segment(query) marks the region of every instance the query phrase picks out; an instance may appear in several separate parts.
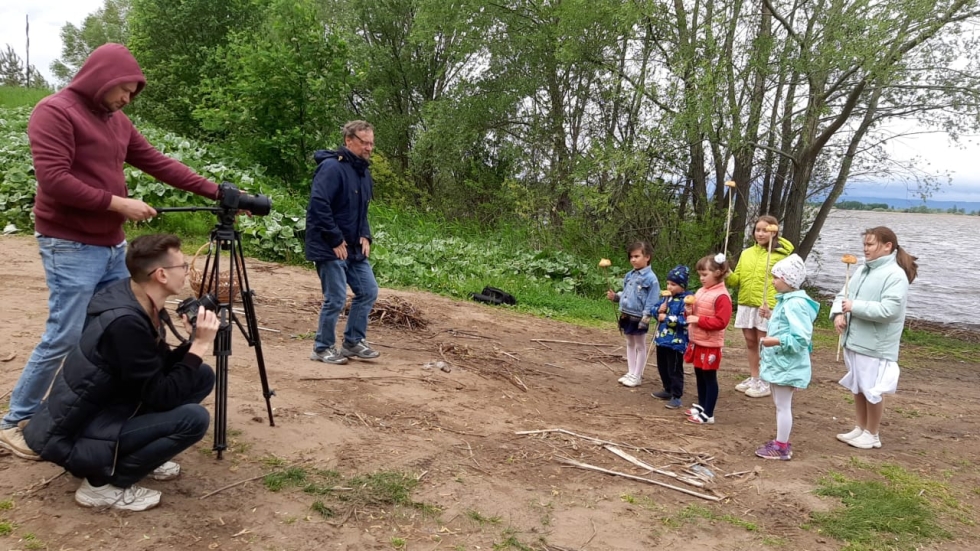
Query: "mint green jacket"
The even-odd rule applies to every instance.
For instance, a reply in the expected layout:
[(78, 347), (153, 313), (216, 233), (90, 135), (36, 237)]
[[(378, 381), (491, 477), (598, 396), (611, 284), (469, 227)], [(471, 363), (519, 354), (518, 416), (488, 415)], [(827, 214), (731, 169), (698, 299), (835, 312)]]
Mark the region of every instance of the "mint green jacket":
[(871, 261), (858, 268), (849, 283), (847, 296), (841, 291), (836, 297), (830, 312), (831, 320), (842, 313), (842, 302), (846, 298), (853, 302), (847, 326), (843, 334), (843, 347), (870, 357), (897, 361), (906, 312), (906, 303), (909, 284), (907, 276), (896, 260), (895, 252)]
[(813, 300), (802, 289), (787, 293), (777, 294), (777, 302), (768, 323), (768, 336), (779, 338), (780, 345), (761, 348), (760, 360), (760, 377), (770, 383), (803, 389), (807, 387), (811, 379), (811, 360), (813, 323), (819, 311), (819, 304)]

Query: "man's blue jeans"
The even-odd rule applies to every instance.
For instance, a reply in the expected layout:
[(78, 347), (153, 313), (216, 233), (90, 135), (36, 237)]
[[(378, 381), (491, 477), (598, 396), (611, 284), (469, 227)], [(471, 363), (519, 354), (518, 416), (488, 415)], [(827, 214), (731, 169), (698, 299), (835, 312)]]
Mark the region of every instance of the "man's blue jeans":
[(88, 305), (94, 293), (114, 281), (130, 277), (125, 265), (126, 243), (111, 247), (94, 246), (66, 240), (37, 235), (47, 285), (49, 289), (49, 313), (44, 334), (32, 354), (11, 394), (9, 411), (0, 424), (1, 429), (11, 428), (21, 421), (32, 417), (46, 394), (64, 358), (80, 339)]
[(315, 339), (314, 351), (319, 352), (335, 347), (337, 321), (346, 301), (346, 291), (348, 284), (354, 294), (344, 334), (344, 342), (352, 345), (366, 338), (368, 316), (377, 298), (378, 286), (369, 261), (333, 260), (315, 263), (320, 280), (324, 299), (320, 312), (318, 329)]

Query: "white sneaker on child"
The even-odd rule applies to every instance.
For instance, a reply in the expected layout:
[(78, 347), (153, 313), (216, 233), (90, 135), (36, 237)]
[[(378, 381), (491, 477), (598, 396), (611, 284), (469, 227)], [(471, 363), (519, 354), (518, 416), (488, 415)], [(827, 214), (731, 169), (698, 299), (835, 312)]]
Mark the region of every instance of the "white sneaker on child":
[(846, 442), (850, 445), (857, 448), (864, 449), (881, 448), (881, 442), (877, 434), (872, 434), (868, 431), (864, 430), (861, 435)]
[(860, 427), (856, 426), (850, 432), (837, 434), (836, 437), (838, 440), (843, 442), (848, 443), (852, 440), (862, 435), (864, 431)]
[(745, 391), (745, 395), (752, 398), (758, 398), (770, 396), (771, 392), (769, 383), (760, 379), (756, 379), (750, 388)]
[(630, 375), (628, 379), (623, 382), (623, 385), (627, 387), (635, 387), (640, 386), (641, 382), (641, 377), (634, 375)]
[(623, 384), (632, 376), (629, 372), (618, 379), (618, 383)]
[(735, 387), (735, 390), (743, 393), (753, 386), (752, 385), (756, 378), (750, 376), (750, 377), (737, 384)]

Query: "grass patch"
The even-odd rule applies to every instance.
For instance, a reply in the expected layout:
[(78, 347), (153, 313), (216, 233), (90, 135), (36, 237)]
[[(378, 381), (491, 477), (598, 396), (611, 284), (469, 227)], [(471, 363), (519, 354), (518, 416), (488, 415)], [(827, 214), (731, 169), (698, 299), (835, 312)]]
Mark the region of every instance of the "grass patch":
[(13, 500), (7, 499), (8, 500), (4, 500), (0, 501), (0, 510), (11, 510), (14, 508), (14, 504)]
[(34, 88), (30, 88), (7, 86), (0, 86), (0, 107), (12, 108), (15, 107), (32, 107), (39, 101), (53, 92), (51, 90)]
[(929, 361), (954, 361), (970, 363), (974, 363), (977, 343), (949, 336), (942, 333), (915, 329), (904, 329), (902, 337), (901, 354), (903, 367), (909, 363), (914, 368), (918, 362)]
[(15, 525), (11, 522), (4, 520), (0, 522), (0, 536), (5, 536), (9, 535), (14, 531)]
[(298, 486), (307, 480), (307, 472), (301, 468), (296, 467), (292, 467), (287, 469), (270, 473), (263, 478), (263, 483), (269, 491), (277, 492), (285, 488)]
[(754, 523), (741, 519), (730, 514), (719, 515), (707, 508), (696, 505), (689, 505), (680, 511), (677, 516), (679, 520), (683, 520), (688, 521), (701, 518), (702, 519), (725, 522), (733, 526), (741, 528), (753, 532), (758, 531), (758, 526)]
[(845, 550), (856, 551), (913, 550), (929, 540), (947, 539), (952, 536), (937, 522), (937, 508), (957, 510), (962, 508), (952, 496), (945, 484), (924, 479), (897, 466), (886, 464), (878, 466), (859, 460), (852, 460), (852, 465), (879, 475), (880, 479), (866, 480), (850, 479), (838, 473), (833, 473), (821, 480), (816, 491), (817, 495), (838, 497), (844, 506), (830, 513), (812, 513), (813, 524), (828, 535), (846, 543)]
[(318, 500), (313, 502), (310, 509), (319, 514), (325, 518), (330, 518), (336, 516), (336, 514), (332, 508), (326, 505), (322, 501)]
[(501, 522), (501, 517), (497, 516), (488, 517), (484, 515), (478, 511), (470, 509), (472, 510), (466, 510), (465, 514), (467, 517), (481, 525), (487, 524), (496, 525)]
[(22, 538), (23, 545), (24, 549), (31, 550), (37, 550), (44, 549), (47, 545), (35, 535), (32, 533), (26, 533)]

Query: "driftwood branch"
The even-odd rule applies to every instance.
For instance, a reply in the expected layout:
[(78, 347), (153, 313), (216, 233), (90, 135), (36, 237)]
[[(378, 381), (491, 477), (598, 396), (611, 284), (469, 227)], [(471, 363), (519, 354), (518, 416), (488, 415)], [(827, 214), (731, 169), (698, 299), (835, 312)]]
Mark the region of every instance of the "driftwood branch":
[(604, 347), (619, 346), (615, 344), (599, 343), (587, 343), (583, 342), (562, 340), (544, 339), (531, 339), (531, 341), (543, 344), (546, 343), (567, 344), (586, 346), (600, 347)]
[(602, 468), (568, 459), (561, 458), (557, 460), (563, 464), (569, 465), (580, 469), (591, 470), (643, 482), (670, 489), (689, 495), (703, 499), (716, 502), (721, 501), (722, 497), (713, 496), (654, 480)]
[(654, 473), (670, 477), (695, 487), (704, 488), (704, 482), (687, 477), (681, 476), (675, 473), (658, 469), (643, 462), (638, 459), (614, 446), (606, 445), (604, 448), (635, 465)]

